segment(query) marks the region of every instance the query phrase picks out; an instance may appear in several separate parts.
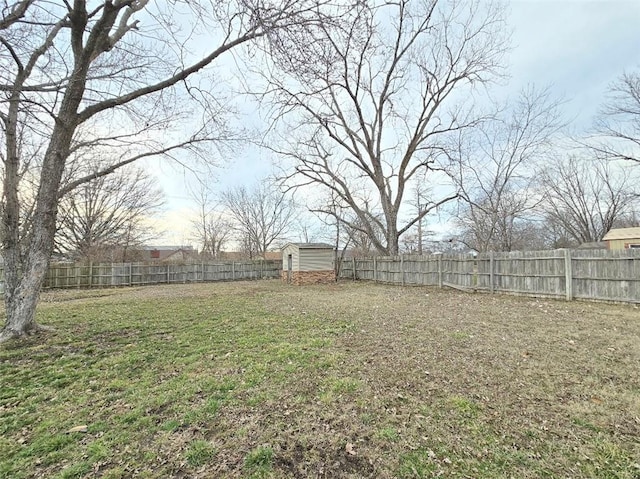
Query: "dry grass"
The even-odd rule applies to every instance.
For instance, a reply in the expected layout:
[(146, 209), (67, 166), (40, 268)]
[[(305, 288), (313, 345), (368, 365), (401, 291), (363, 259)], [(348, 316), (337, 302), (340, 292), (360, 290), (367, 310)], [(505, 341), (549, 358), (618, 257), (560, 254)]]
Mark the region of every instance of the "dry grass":
[[(396, 287), (359, 283), (295, 288), (271, 281), (77, 292), (69, 290), (45, 294), (39, 320), (56, 327), (58, 332), (0, 348), (0, 477), (237, 477), (416, 478), (439, 477), (494, 478), (506, 477), (640, 478), (640, 312), (634, 307), (472, 294), (433, 289)], [(88, 424), (88, 434), (64, 432), (76, 424)]]

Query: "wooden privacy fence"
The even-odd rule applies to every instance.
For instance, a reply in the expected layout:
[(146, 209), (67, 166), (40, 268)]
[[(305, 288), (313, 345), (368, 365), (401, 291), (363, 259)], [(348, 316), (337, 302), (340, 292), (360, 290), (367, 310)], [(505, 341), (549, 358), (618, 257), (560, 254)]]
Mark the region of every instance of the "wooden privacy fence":
[(407, 255), (391, 257), (380, 257), (347, 259), (342, 264), (340, 277), (405, 285), (421, 285), (446, 286), (463, 289), (563, 298), (567, 300), (584, 299), (636, 303), (640, 303), (640, 250), (609, 251), (605, 250), (562, 250), (468, 254), (447, 254), (423, 256)]
[[(197, 282), (229, 281), (268, 278), (279, 278), (282, 265), (281, 261), (269, 260), (256, 260), (252, 261), (218, 262), (207, 262), (172, 264), (128, 263), (73, 264), (67, 263), (55, 263), (50, 266), (45, 283), (44, 288), (91, 288), (129, 286)], [(3, 278), (0, 282), (0, 292), (4, 291), (4, 283)]]

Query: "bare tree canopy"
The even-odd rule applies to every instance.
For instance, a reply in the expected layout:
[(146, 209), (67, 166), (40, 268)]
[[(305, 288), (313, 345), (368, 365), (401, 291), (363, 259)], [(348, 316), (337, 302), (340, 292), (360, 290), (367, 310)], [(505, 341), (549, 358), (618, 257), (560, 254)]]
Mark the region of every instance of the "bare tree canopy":
[(563, 125), (560, 120), (559, 102), (551, 98), (548, 89), (540, 90), (530, 87), (521, 92), (517, 100), (513, 102), (511, 107), (505, 108), (495, 117), (480, 124), (474, 129), (461, 132), (459, 136), (456, 161), (459, 166), (458, 181), (463, 203), (457, 219), (463, 230), (461, 240), (469, 247), (477, 251), (508, 251), (525, 248), (525, 241), (530, 239), (529, 231), (533, 228), (531, 217), (539, 201), (535, 187), (535, 171), (552, 149), (554, 137)]
[(192, 222), (192, 227), (194, 239), (201, 245), (200, 254), (203, 258), (212, 259), (216, 259), (220, 258), (223, 249), (229, 240), (231, 239), (232, 227), (231, 221), (226, 218), (225, 214), (217, 209), (217, 203), (214, 195), (204, 184), (200, 184), (198, 189), (193, 191), (191, 196), (196, 206), (196, 217)]
[[(292, 32), (323, 20), (324, 0), (241, 0), (226, 2), (169, 2), (151, 3), (147, 0), (73, 1), (16, 0), (6, 4), (0, 15), (0, 118), (3, 152), (2, 250), (5, 263), (5, 304), (7, 319), (0, 340), (38, 330), (33, 315), (53, 248), (59, 198), (80, 185), (139, 159), (150, 156), (169, 155), (185, 150), (198, 153), (200, 147), (228, 138), (220, 116), (227, 108), (224, 99), (215, 97), (216, 78), (208, 67), (226, 53), (252, 41), (261, 40), (276, 43), (279, 32)], [(114, 155), (112, 164), (69, 183), (62, 183), (68, 158), (87, 149), (107, 149)], [(30, 169), (37, 169), (36, 194), (30, 216), (30, 233), (26, 242), (20, 237), (23, 212), (20, 189), (22, 176)], [(209, 49), (191, 42), (202, 30), (210, 34)], [(190, 28), (180, 28), (184, 17)]]
[(146, 218), (156, 212), (162, 204), (162, 192), (155, 185), (155, 180), (140, 168), (125, 167), (108, 176), (103, 176), (79, 186), (60, 200), (58, 215), (58, 226), (55, 238), (57, 252), (67, 257), (81, 260), (104, 261), (114, 261), (113, 254), (119, 253), (118, 261), (127, 261), (127, 252), (140, 247), (154, 235)]
[(626, 219), (637, 207), (639, 195), (637, 178), (633, 177), (633, 169), (623, 167), (602, 159), (568, 157), (546, 167), (539, 174), (541, 187), (542, 207), (548, 228), (553, 230), (556, 240), (568, 240), (569, 244), (578, 245), (585, 242), (599, 241), (619, 221)]
[(233, 227), (237, 234), (237, 239), (245, 253), (251, 258), (264, 256), (265, 253), (279, 241), (285, 240), (293, 226), (296, 210), (296, 205), (292, 198), (280, 190), (277, 185), (265, 181), (252, 188), (241, 186), (226, 190), (222, 195), (222, 202), (233, 219)]
[(600, 157), (614, 160), (619, 159), (640, 163), (640, 71), (635, 71), (623, 74), (610, 88), (608, 96), (599, 117), (596, 122), (598, 137), (588, 144)]
[(287, 42), (277, 58), (277, 75), (271, 75), (268, 99), (275, 103), (285, 133), (271, 144), (272, 148), (293, 162), (292, 181), (298, 185), (313, 183), (334, 192), (351, 210), (358, 222), (343, 218), (346, 224), (369, 235), (377, 251), (386, 254), (396, 254), (401, 236), (430, 212), (458, 196), (453, 188), (439, 188), (420, 211), (401, 220), (401, 209), (407, 188), (420, 182), (437, 183), (445, 177), (442, 173), (449, 134), (476, 125), (480, 117), (471, 113), (470, 98), (474, 87), (490, 82), (500, 73), (505, 44), (503, 12), (497, 4), (481, 1), (458, 2), (401, 0), (397, 2), (363, 2), (342, 17), (342, 22), (330, 28), (320, 25), (309, 37)]

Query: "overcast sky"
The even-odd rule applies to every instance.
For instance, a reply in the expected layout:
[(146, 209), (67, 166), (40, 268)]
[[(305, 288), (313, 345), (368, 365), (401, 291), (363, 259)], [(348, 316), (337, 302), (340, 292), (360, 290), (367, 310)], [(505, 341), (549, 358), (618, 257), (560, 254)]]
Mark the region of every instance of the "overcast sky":
[[(507, 84), (497, 89), (502, 96), (512, 95), (526, 85), (549, 86), (556, 97), (565, 99), (564, 111), (573, 131), (579, 133), (588, 129), (604, 98), (608, 86), (625, 71), (640, 69), (640, 0), (510, 0), (508, 4), (510, 26), (512, 30), (512, 50), (508, 58), (510, 77)], [(189, 244), (189, 204), (185, 190), (184, 175), (169, 167), (156, 171), (169, 201), (161, 223), (166, 232), (159, 242), (166, 244)], [(270, 172), (271, 166), (268, 155), (251, 148), (233, 160), (233, 167), (221, 168), (218, 172), (218, 185), (222, 187), (247, 182), (266, 175)]]

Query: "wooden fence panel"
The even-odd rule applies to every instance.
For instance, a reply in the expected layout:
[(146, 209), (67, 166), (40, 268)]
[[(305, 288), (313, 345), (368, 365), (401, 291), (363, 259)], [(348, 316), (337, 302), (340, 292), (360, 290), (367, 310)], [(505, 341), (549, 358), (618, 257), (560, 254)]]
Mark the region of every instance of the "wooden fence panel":
[(572, 264), (574, 288), (574, 296), (578, 298), (640, 303), (640, 251), (632, 249), (617, 251), (594, 251), (589, 254), (579, 251), (573, 252), (572, 259)]
[(477, 280), (476, 271), (476, 263), (474, 255), (470, 254), (450, 254), (446, 255), (442, 255), (441, 266), (442, 281), (444, 285), (453, 285), (465, 288), (471, 288), (476, 287)]
[(408, 255), (404, 257), (404, 272), (405, 284), (414, 285), (438, 285), (438, 262), (437, 257), (427, 256)]
[(561, 297), (566, 293), (565, 272), (565, 258), (562, 250), (549, 251), (505, 252), (493, 254), (493, 287), (494, 291), (512, 293)]
[[(412, 255), (348, 259), (342, 263), (341, 278), (369, 280), (402, 285), (436, 285), (537, 296), (544, 296), (640, 303), (640, 250), (613, 251), (599, 250), (555, 250), (521, 252), (472, 254), (449, 254), (422, 256)], [(242, 261), (237, 262), (208, 262), (177, 264), (122, 263), (52, 264), (46, 276), (45, 288), (91, 288), (145, 285), (149, 284), (224, 281), (280, 277), (281, 261)], [(3, 288), (3, 272), (0, 266), (0, 293)]]
[[(55, 263), (50, 266), (44, 285), (44, 289), (55, 288), (95, 288), (135, 286), (158, 284), (197, 282), (225, 281), (269, 278), (280, 278), (281, 261), (270, 260), (258, 261), (226, 262), (209, 262), (174, 264), (134, 263), (97, 263), (79, 264)], [(0, 265), (0, 294), (4, 289), (4, 271)]]
[(510, 252), (471, 254), (448, 254), (424, 256), (410, 255), (391, 257), (379, 257), (348, 259), (342, 263), (341, 278), (369, 280), (402, 285), (438, 285), (485, 291), (571, 299), (575, 298), (623, 302), (640, 303), (640, 250), (609, 251), (605, 250), (552, 250), (544, 251)]

